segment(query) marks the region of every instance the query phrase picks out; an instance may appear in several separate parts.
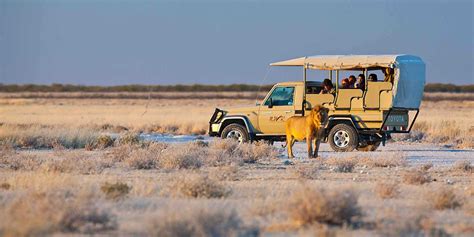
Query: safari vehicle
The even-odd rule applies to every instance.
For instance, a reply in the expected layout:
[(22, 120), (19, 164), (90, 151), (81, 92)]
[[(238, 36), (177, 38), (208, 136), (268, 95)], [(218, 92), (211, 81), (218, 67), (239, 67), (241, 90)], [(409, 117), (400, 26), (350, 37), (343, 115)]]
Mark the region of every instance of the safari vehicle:
[[(355, 149), (362, 151), (374, 151), (389, 138), (391, 133), (409, 133), (418, 115), (423, 93), (425, 81), (425, 64), (419, 57), (410, 55), (332, 55), (328, 56), (316, 56), (304, 57), (272, 63), (271, 66), (282, 66), (301, 67), (303, 71), (303, 77), (301, 81), (295, 81), (276, 83), (261, 102), (249, 107), (228, 109), (216, 109), (210, 120), (209, 131), (210, 136), (219, 136), (223, 138), (233, 138), (241, 142), (258, 140), (279, 141), (285, 141), (285, 120), (292, 116), (304, 116), (313, 105), (320, 104), (329, 108), (329, 118), (325, 126), (322, 142), (328, 142), (334, 151), (351, 151)], [(382, 71), (386, 73), (383, 80), (365, 82), (365, 89), (341, 89), (339, 83), (339, 75), (345, 71), (350, 71), (363, 74), (368, 78), (369, 73)], [(335, 86), (335, 94), (320, 94), (322, 87), (321, 82), (307, 80), (307, 70), (324, 70), (328, 72), (328, 77)]]

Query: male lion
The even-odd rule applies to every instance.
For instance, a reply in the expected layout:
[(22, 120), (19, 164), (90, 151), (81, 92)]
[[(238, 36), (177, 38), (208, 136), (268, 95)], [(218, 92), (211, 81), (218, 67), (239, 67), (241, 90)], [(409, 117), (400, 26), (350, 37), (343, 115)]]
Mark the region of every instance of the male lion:
[[(308, 148), (308, 158), (314, 157), (318, 157), (318, 152), (320, 143), (320, 139), (326, 122), (328, 118), (328, 109), (323, 107), (319, 105), (314, 106), (309, 114), (305, 116), (294, 116), (289, 118), (286, 122), (286, 144), (288, 151), (288, 158), (294, 158), (292, 147), (295, 141), (298, 140), (300, 141), (306, 139), (307, 144)], [(312, 147), (312, 141), (315, 140), (315, 149), (313, 154)]]

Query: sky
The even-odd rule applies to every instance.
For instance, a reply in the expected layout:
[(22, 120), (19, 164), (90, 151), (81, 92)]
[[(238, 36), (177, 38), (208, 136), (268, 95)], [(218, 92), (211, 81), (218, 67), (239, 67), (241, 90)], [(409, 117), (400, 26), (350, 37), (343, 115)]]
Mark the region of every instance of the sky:
[(469, 0), (410, 0), (387, 1), (377, 0), (277, 1), (261, 1), (253, 0), (231, 1), (227, 0), (215, 1), (75, 0), (0, 0), (0, 84), (40, 84), (63, 83), (87, 85), (160, 84), (225, 84), (240, 83), (257, 84), (285, 80), (300, 80), (303, 72), (292, 69), (268, 69), (268, 63), (304, 56), (332, 54), (413, 54), (421, 57), (426, 62), (428, 83), (474, 84), (473, 1)]

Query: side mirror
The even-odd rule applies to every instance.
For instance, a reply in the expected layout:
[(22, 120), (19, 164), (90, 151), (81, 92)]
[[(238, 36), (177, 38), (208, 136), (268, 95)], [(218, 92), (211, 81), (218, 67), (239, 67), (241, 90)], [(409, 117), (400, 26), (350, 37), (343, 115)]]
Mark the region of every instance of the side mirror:
[(273, 102), (272, 98), (269, 98), (269, 101), (268, 108), (272, 108), (273, 106)]

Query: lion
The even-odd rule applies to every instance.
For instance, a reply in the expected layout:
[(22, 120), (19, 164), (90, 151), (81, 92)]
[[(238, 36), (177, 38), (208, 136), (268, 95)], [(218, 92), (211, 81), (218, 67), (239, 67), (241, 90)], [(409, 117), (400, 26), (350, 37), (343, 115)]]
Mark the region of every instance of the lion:
[[(294, 158), (292, 147), (297, 140), (300, 141), (306, 139), (307, 144), (308, 148), (308, 158), (314, 158), (318, 157), (318, 151), (319, 149), (321, 136), (324, 130), (324, 126), (327, 121), (328, 117), (328, 109), (320, 105), (314, 106), (309, 114), (305, 116), (293, 116), (289, 118), (286, 122), (286, 144), (288, 151), (288, 158)], [(315, 140), (315, 149), (313, 154), (312, 145), (312, 141)]]

